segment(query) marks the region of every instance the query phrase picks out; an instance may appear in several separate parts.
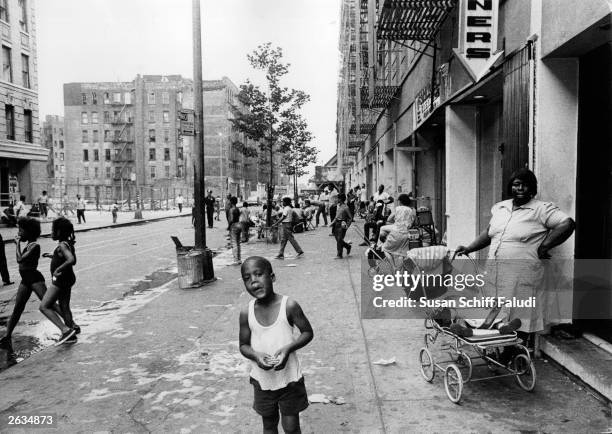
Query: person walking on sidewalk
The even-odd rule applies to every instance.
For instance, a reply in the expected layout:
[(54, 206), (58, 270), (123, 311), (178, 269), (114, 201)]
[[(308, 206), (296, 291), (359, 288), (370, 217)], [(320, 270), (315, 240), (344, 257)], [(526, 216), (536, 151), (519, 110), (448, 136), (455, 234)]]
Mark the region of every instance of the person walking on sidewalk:
[(86, 207), (85, 202), (81, 197), (81, 196), (77, 194), (77, 201), (76, 210), (77, 214), (78, 224), (81, 224), (81, 218), (84, 224), (85, 222), (86, 224), (85, 215), (85, 209)]
[(47, 219), (48, 211), (48, 203), (49, 199), (47, 195), (47, 191), (43, 190), (37, 201), (39, 206), (40, 212), (40, 217), (44, 219)]
[[(299, 304), (292, 299), (274, 292), (275, 276), (270, 262), (263, 257), (254, 256), (246, 259), (241, 270), (242, 278), (247, 292), (254, 298), (241, 311), (239, 317), (239, 348), (242, 355), (251, 361), (250, 381), (254, 389), (254, 398), (253, 409), (262, 417), (263, 433), (277, 433), (279, 418), (285, 433), (301, 433), (299, 415), (309, 404), (303, 376), (296, 351), (305, 346), (313, 339), (313, 331), (310, 323)], [(295, 326), (301, 333), (297, 338), (293, 337)]]
[(316, 218), (316, 227), (320, 226), (319, 225), (319, 217), (322, 213), (323, 215), (324, 224), (326, 227), (328, 222), (327, 217), (327, 206), (329, 202), (329, 198), (327, 188), (325, 188), (321, 193), (318, 198), (318, 203), (319, 203), (315, 218)]
[(213, 220), (215, 208), (216, 201), (212, 194), (212, 190), (209, 190), (207, 195), (204, 200), (205, 208), (207, 217), (208, 227), (209, 228), (213, 228)]
[(353, 217), (348, 207), (345, 203), (346, 199), (346, 195), (343, 192), (338, 195), (338, 201), (336, 215), (335, 219), (331, 223), (336, 241), (337, 251), (337, 255), (334, 259), (342, 259), (343, 255), (343, 249), (346, 249), (347, 257), (350, 253), (351, 249), (351, 245), (345, 242), (344, 240), (347, 230), (353, 219)]
[[(0, 348), (7, 350), (11, 354), (13, 354), (12, 341), (12, 334), (33, 291), (41, 301), (46, 292), (45, 280), (43, 276), (37, 269), (40, 256), (40, 246), (36, 241), (41, 232), (40, 222), (34, 218), (28, 217), (23, 217), (18, 220), (19, 232), (15, 239), (16, 247), (16, 257), (19, 268), (19, 272), (22, 279), (18, 288), (12, 313), (7, 323), (7, 328), (5, 336), (0, 339)], [(71, 337), (76, 332), (70, 333), (68, 327), (64, 326), (59, 343), (63, 342)], [(52, 307), (58, 313), (62, 313), (57, 304)], [(23, 241), (28, 242), (22, 252), (21, 243)]]
[(111, 205), (111, 209), (113, 224), (117, 223), (117, 219), (118, 211), (119, 208), (117, 203), (116, 200), (112, 206)]
[[(76, 264), (75, 239), (73, 224), (63, 216), (54, 220), (52, 224), (52, 239), (58, 241), (58, 245), (52, 254), (46, 253), (42, 256), (51, 259), (50, 268), (52, 278), (52, 282), (42, 299), (40, 310), (44, 315), (60, 329), (63, 338), (66, 328), (70, 329), (75, 332), (64, 341), (69, 342), (76, 342), (76, 334), (80, 333), (80, 327), (75, 324), (70, 307), (71, 290), (76, 281), (76, 277), (72, 268)], [(64, 322), (63, 323), (56, 311), (52, 308), (56, 305), (58, 301)]]
[(242, 226), (240, 222), (240, 212), (237, 207), (237, 197), (232, 196), (229, 200), (230, 206), (227, 213), (228, 223), (228, 228), (230, 235), (230, 242), (233, 254), (234, 261), (230, 265), (241, 265), (241, 246), (240, 248)]
[(244, 201), (241, 209), (240, 210), (240, 218), (239, 220), (242, 226), (242, 232), (241, 241), (246, 244), (249, 240), (249, 232), (251, 224), (251, 218), (249, 206), (248, 202)]
[(179, 211), (179, 213), (182, 213), (183, 204), (184, 202), (184, 198), (180, 192), (176, 200), (176, 203), (178, 207)]
[(294, 237), (292, 228), (295, 220), (294, 215), (295, 212), (292, 207), (290, 198), (283, 198), (283, 210), (280, 219), (272, 226), (280, 225), (280, 249), (278, 254), (274, 259), (284, 259), (284, 251), (288, 241), (290, 242), (297, 254), (297, 258), (301, 257), (304, 253), (299, 244)]

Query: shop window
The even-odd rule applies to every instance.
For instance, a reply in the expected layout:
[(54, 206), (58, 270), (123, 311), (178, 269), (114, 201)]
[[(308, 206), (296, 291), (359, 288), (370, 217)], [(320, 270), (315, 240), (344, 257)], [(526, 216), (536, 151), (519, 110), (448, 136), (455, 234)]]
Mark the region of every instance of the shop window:
[(6, 46), (2, 46), (2, 54), (3, 70), (2, 77), (4, 81), (13, 82), (12, 69), (11, 48)]
[(25, 141), (31, 143), (33, 143), (33, 120), (32, 111), (28, 109), (24, 110), (24, 131)]

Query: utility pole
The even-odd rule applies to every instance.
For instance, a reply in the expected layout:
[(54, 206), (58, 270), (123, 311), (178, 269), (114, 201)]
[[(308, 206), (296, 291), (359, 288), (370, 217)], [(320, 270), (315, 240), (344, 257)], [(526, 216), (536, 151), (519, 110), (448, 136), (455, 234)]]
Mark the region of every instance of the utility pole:
[(194, 76), (194, 113), (195, 117), (194, 158), (194, 205), (193, 210), (195, 229), (195, 251), (200, 254), (197, 256), (198, 268), (201, 267), (202, 273), (200, 284), (208, 283), (215, 280), (212, 258), (212, 252), (206, 247), (206, 229), (204, 219), (205, 215), (204, 208), (205, 177), (204, 154), (204, 124), (202, 78), (202, 55), (200, 5), (200, 0), (192, 0), (193, 14), (193, 54)]

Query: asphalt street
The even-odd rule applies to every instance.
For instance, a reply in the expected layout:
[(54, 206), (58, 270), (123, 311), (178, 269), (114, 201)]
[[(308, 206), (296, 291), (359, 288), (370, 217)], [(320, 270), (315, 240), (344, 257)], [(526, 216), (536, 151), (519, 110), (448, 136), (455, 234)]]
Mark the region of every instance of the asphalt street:
[[(209, 286), (190, 290), (179, 290), (175, 279), (176, 259), (169, 236), (176, 234), (187, 245), (194, 235), (187, 217), (134, 227), (101, 230), (78, 236), (78, 282), (74, 294), (75, 317), (84, 329), (76, 345), (54, 347), (44, 340), (42, 350), (0, 373), (0, 432), (18, 432), (6, 423), (9, 415), (52, 413), (57, 420), (57, 429), (39, 429), (35, 432), (261, 432), (260, 419), (252, 410), (252, 388), (248, 382), (248, 365), (237, 349), (238, 310), (249, 301), (237, 267), (226, 266), (231, 260), (231, 252), (223, 251), (214, 259), (217, 281)], [(302, 415), (303, 433), (355, 432), (378, 433), (421, 432), (605, 432), (612, 427), (609, 406), (544, 359), (536, 361), (538, 384), (533, 393), (522, 391), (512, 377), (466, 384), (461, 406), (448, 401), (440, 375), (428, 384), (420, 375), (418, 353), (423, 344), (424, 329), (421, 320), (361, 320), (360, 311), (361, 248), (356, 247), (349, 259), (333, 260), (335, 243), (325, 227), (314, 232), (296, 235), (306, 253), (304, 258), (291, 259), (292, 249), (289, 245), (285, 261), (273, 261), (276, 291), (297, 299), (314, 327), (315, 339), (299, 352), (309, 394), (321, 394), (337, 403), (313, 403)], [(255, 254), (273, 258), (279, 246), (253, 240), (243, 247), (243, 258)], [(37, 321), (40, 329), (56, 334), (31, 304), (27, 321)], [(213, 248), (225, 245), (224, 232), (216, 228), (208, 233), (209, 246)], [(18, 333), (31, 333), (37, 325), (19, 324)], [(374, 364), (381, 359), (395, 361), (388, 365)], [(349, 237), (356, 246), (359, 238), (351, 231)]]

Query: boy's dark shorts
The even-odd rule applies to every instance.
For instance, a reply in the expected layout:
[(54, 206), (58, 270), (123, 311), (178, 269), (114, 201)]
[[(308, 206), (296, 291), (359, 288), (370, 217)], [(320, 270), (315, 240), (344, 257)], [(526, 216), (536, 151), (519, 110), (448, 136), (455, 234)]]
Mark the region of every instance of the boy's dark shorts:
[(254, 399), (253, 408), (257, 413), (263, 417), (268, 417), (277, 415), (280, 409), (281, 415), (295, 415), (305, 410), (309, 404), (303, 376), (298, 381), (290, 383), (284, 388), (276, 390), (262, 390), (257, 380), (250, 378), (250, 382), (254, 388)]

